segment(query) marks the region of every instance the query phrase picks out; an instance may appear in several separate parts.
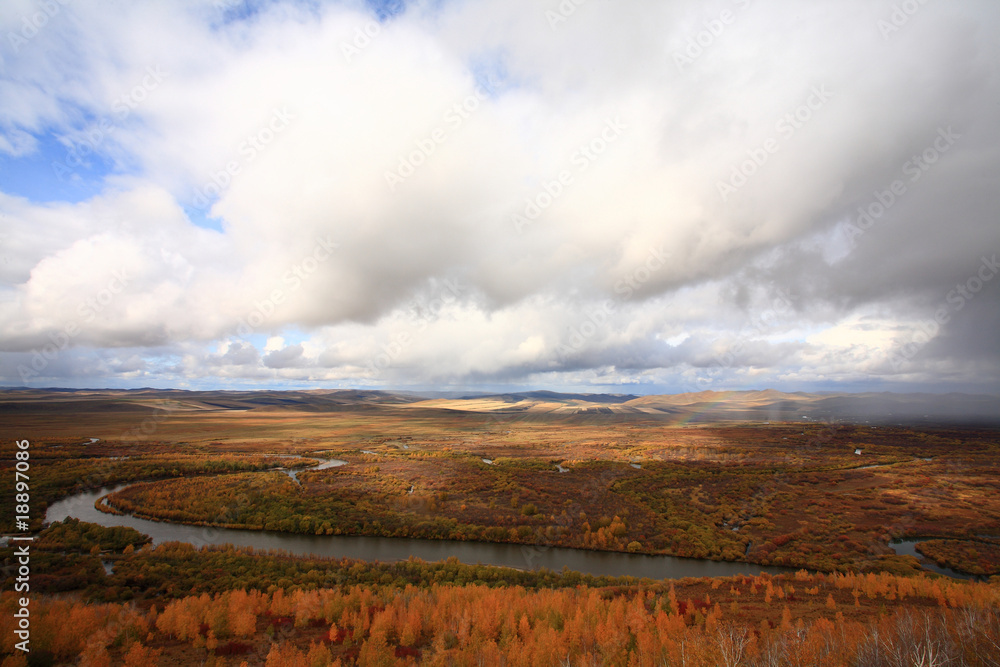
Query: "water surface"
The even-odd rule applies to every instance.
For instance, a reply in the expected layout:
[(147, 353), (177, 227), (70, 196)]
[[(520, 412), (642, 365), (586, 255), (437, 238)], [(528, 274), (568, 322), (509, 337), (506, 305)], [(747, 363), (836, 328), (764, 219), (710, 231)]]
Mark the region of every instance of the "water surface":
[(46, 521), (53, 522), (71, 517), (105, 526), (127, 526), (149, 535), (154, 545), (171, 541), (187, 542), (196, 546), (230, 544), (262, 550), (279, 549), (300, 556), (344, 557), (363, 560), (388, 562), (404, 560), (412, 556), (430, 562), (456, 557), (462, 563), (511, 567), (519, 569), (541, 569), (559, 570), (563, 568), (594, 575), (647, 577), (657, 579), (691, 577), (714, 577), (757, 574), (761, 572), (776, 574), (793, 571), (788, 568), (768, 567), (746, 563), (560, 548), (478, 542), (353, 536), (321, 536), (276, 532), (207, 527), (148, 520), (126, 515), (114, 515), (97, 510), (93, 504), (102, 496), (127, 488), (128, 484), (78, 494), (52, 504), (46, 514)]

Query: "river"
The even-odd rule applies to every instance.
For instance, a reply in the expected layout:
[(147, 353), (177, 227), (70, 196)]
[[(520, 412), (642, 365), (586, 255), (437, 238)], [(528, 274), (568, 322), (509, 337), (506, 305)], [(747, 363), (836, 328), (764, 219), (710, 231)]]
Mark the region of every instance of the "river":
[(919, 560), (922, 567), (927, 570), (949, 577), (970, 580), (984, 581), (988, 578), (982, 576), (963, 573), (950, 568), (939, 566), (932, 560), (925, 557), (914, 548), (918, 543), (932, 539), (939, 539), (931, 537), (925, 537), (909, 540), (900, 540), (891, 542), (889, 545), (897, 555), (909, 555), (913, 556)]
[(755, 575), (761, 572), (776, 574), (791, 572), (791, 568), (769, 567), (745, 563), (601, 551), (481, 542), (352, 536), (320, 536), (278, 532), (195, 526), (106, 513), (95, 509), (95, 502), (103, 496), (126, 488), (128, 484), (78, 494), (53, 503), (45, 514), (50, 523), (71, 517), (109, 527), (118, 526), (131, 527), (150, 536), (154, 545), (171, 541), (187, 542), (197, 546), (229, 544), (262, 550), (279, 549), (299, 556), (344, 557), (369, 561), (390, 562), (404, 560), (412, 556), (430, 562), (441, 561), (453, 556), (465, 564), (480, 564), (530, 570), (545, 568), (558, 571), (565, 567), (571, 570), (592, 575), (645, 577), (655, 579)]
[[(792, 568), (771, 567), (738, 562), (550, 547), (481, 542), (352, 536), (320, 536), (278, 532), (195, 526), (106, 513), (96, 509), (95, 502), (103, 496), (127, 488), (127, 484), (81, 493), (53, 503), (45, 514), (50, 523), (71, 517), (109, 527), (118, 526), (132, 527), (150, 536), (154, 545), (172, 541), (186, 542), (197, 546), (229, 544), (263, 550), (282, 550), (298, 556), (345, 557), (359, 560), (388, 562), (404, 560), (412, 556), (430, 562), (456, 557), (460, 562), (525, 569), (548, 569), (558, 571), (564, 568), (592, 575), (645, 577), (659, 579), (753, 575), (763, 572), (774, 574), (792, 572)], [(345, 465), (345, 460), (321, 460), (318, 466), (284, 471), (298, 483), (297, 473), (307, 470), (318, 470)], [(893, 542), (890, 546), (898, 554), (919, 556), (914, 547), (919, 540)], [(936, 573), (963, 579), (976, 578), (924, 561), (923, 567)]]
[(301, 485), (301, 483), (297, 476), (300, 472), (311, 471), (317, 471), (340, 466), (347, 465), (347, 461), (335, 459), (328, 460), (321, 460), (318, 466), (290, 469), (284, 471), (298, 484)]

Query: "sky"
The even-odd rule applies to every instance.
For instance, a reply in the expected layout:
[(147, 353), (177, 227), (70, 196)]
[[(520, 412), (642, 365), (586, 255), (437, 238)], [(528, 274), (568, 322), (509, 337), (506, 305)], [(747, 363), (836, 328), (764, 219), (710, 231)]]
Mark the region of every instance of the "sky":
[(1000, 392), (1000, 6), (993, 0), (726, 0), (657, 2), (594, 0), (163, 1), (5, 0), (0, 10), (0, 386), (46, 387), (543, 389), (644, 394), (715, 390)]

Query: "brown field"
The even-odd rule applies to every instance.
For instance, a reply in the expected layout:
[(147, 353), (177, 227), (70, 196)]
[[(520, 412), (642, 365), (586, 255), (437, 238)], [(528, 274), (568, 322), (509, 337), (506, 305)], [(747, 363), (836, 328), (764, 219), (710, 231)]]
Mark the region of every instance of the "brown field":
[[(1000, 440), (997, 429), (947, 425), (910, 427), (782, 419), (699, 419), (694, 407), (671, 413), (649, 408), (650, 399), (606, 403), (491, 400), (452, 402), (358, 396), (314, 405), (311, 395), (282, 404), (282, 394), (259, 397), (221, 393), (194, 397), (96, 393), (3, 401), (0, 493), (11, 496), (15, 440), (30, 440), (33, 529), (41, 529), (45, 505), (72, 492), (123, 482), (144, 481), (109, 497), (113, 510), (168, 520), (304, 533), (460, 539), (677, 555), (806, 568), (796, 575), (653, 581), (413, 561), (379, 564), (168, 544), (151, 549), (137, 533), (82, 524), (57, 524), (44, 531), (32, 559), (36, 664), (139, 665), (404, 665), (431, 664), (552, 665), (881, 665), (876, 656), (889, 649), (916, 665), (925, 644), (955, 664), (991, 665), (1000, 631), (1000, 581), (970, 583), (928, 575), (916, 558), (894, 554), (890, 540), (911, 537), (927, 561), (983, 577), (998, 572), (1000, 521)], [(339, 458), (348, 465), (299, 473), (299, 485), (277, 469), (317, 458)], [(3, 667), (28, 664), (13, 650), (12, 615), (3, 612)], [(0, 606), (13, 611), (16, 598), (5, 592)], [(100, 560), (115, 562), (114, 574), (106, 574)], [(15, 557), (10, 547), (0, 550), (9, 566)], [(238, 517), (226, 509), (242, 500)]]
[[(469, 412), (447, 407), (486, 408), (471, 401), (372, 402), (354, 397), (323, 412), (302, 404), (251, 406), (223, 393), (218, 401), (96, 396), (66, 400), (65, 410), (54, 404), (8, 414), (3, 425), (5, 451), (14, 437), (31, 439), (36, 491), (46, 502), (95, 480), (165, 479), (128, 489), (110, 499), (116, 508), (146, 516), (180, 520), (312, 533), (436, 537), (637, 551), (802, 567), (824, 571), (919, 571), (914, 558), (894, 555), (889, 540), (906, 537), (964, 539), (1000, 535), (1000, 442), (996, 430), (949, 427), (914, 428), (818, 423), (679, 423), (675, 417), (632, 412), (567, 411), (539, 401), (525, 411)], [(264, 467), (264, 454), (343, 458), (350, 465), (300, 475), (301, 487), (284, 475), (252, 473), (212, 476), (208, 461), (252, 461)], [(234, 524), (219, 517), (234, 494), (251, 494), (254, 508)], [(995, 549), (976, 552), (976, 574)], [(953, 549), (948, 565), (963, 569), (959, 549)], [(88, 478), (86, 466), (100, 462), (100, 471)], [(46, 489), (47, 476), (61, 483)]]

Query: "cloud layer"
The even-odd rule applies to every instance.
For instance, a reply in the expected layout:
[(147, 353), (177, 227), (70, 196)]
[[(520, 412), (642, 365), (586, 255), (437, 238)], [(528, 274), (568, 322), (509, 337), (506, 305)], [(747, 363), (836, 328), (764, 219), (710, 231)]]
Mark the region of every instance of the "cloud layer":
[(508, 1), (411, 3), (397, 13), (356, 3), (153, 3), (108, 7), (98, 2), (42, 3), (21, 0), (0, 8), (0, 153), (5, 175), (36, 167), (44, 196), (0, 184), (0, 380), (9, 385), (224, 386), (299, 384), (605, 387), (652, 391), (754, 386), (1000, 389), (1000, 286), (994, 258), (1000, 251), (1000, 81), (1000, 10), (993, 2), (701, 2), (645, 3)]

